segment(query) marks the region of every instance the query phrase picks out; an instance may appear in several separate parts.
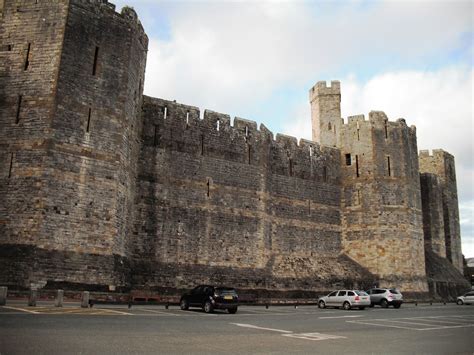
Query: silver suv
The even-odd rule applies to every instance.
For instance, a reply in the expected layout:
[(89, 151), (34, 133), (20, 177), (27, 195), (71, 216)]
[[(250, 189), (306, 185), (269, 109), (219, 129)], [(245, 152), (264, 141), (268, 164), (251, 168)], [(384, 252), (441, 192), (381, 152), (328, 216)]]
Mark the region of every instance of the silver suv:
[(374, 288), (367, 291), (370, 297), (371, 302), (370, 307), (372, 307), (375, 305), (379, 305), (383, 308), (388, 308), (391, 304), (395, 308), (400, 308), (403, 301), (403, 297), (399, 290), (393, 288), (389, 289), (383, 288)]

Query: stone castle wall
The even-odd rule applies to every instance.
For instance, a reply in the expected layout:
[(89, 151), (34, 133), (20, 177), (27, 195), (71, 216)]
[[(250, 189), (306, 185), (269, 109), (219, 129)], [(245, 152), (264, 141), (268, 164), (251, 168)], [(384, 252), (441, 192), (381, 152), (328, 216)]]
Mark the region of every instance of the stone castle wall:
[(446, 257), (461, 273), (463, 269), (463, 258), (461, 248), (461, 242), (459, 216), (455, 166), (454, 157), (450, 154), (442, 150), (433, 150), (432, 156), (425, 150), (420, 152), (419, 159), (420, 171), (422, 179), (426, 181), (428, 175), (433, 174), (437, 176), (439, 180), (439, 186), (441, 193), (432, 194), (430, 202), (426, 204), (427, 214), (438, 215), (442, 213), (443, 221), (436, 222), (440, 219), (433, 219), (428, 221), (430, 228), (435, 228), (442, 227), (442, 231), (444, 235)]
[[(6, 75), (2, 75), (1, 135), (3, 159), (2, 180), (0, 222), (0, 240), (5, 259), (13, 254), (9, 251), (21, 250), (28, 262), (21, 265), (28, 277), (21, 277), (21, 283), (8, 277), (1, 282), (27, 284), (41, 280), (81, 283), (128, 286), (129, 278), (124, 266), (126, 259), (117, 264), (110, 260), (126, 258), (137, 167), (139, 141), (141, 100), (146, 56), (147, 38), (133, 10), (125, 9), (121, 14), (114, 12), (114, 6), (102, 1), (73, 0), (32, 2), (6, 1), (1, 25), (3, 66)], [(6, 263), (14, 269), (19, 262)]]
[[(341, 256), (339, 153), (336, 149), (321, 147), (315, 143), (281, 135), (275, 136), (262, 125), (258, 131), (256, 122), (235, 118), (232, 127), (229, 116), (206, 110), (201, 121), (197, 108), (159, 99), (145, 98), (143, 113), (144, 126), (143, 131), (134, 237), (135, 258), (146, 262), (138, 267), (149, 272), (138, 272), (142, 277), (135, 283), (149, 286), (190, 287), (196, 283), (209, 281), (209, 276), (217, 273), (220, 281), (227, 279), (240, 287), (276, 289), (303, 287), (302, 280), (308, 283), (304, 288), (311, 289), (334, 281), (365, 276), (360, 267)], [(348, 270), (353, 266), (355, 275), (349, 275)]]
[[(0, 265), (0, 284), (22, 287), (58, 287), (98, 289), (183, 289), (199, 283), (225, 283), (241, 288), (271, 291), (319, 291), (339, 287), (370, 287), (374, 282), (424, 294), (427, 290), (426, 275), (430, 274), (430, 288), (442, 287), (453, 272), (445, 273), (443, 253), (457, 266), (461, 257), (454, 160), (448, 153), (417, 157), (416, 131), (402, 120), (390, 123), (382, 112), (371, 112), (367, 121), (361, 116), (351, 117), (346, 125), (340, 117), (340, 82), (318, 83), (311, 91), (313, 142), (273, 133), (252, 121), (238, 118), (206, 110), (201, 120), (199, 108), (170, 101), (142, 96), (148, 40), (134, 11), (127, 7), (117, 14), (113, 5), (101, 0), (22, 1), (7, 0), (0, 4)], [(424, 246), (429, 249), (431, 264), (425, 264)], [(442, 226), (443, 234), (433, 233)]]

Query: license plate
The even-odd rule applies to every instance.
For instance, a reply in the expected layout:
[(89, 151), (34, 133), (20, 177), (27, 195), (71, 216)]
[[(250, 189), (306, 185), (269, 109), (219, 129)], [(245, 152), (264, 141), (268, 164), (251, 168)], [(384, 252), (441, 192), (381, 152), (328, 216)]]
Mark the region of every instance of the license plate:
[(227, 300), (233, 300), (233, 296), (226, 295), (225, 297), (224, 295), (224, 299)]

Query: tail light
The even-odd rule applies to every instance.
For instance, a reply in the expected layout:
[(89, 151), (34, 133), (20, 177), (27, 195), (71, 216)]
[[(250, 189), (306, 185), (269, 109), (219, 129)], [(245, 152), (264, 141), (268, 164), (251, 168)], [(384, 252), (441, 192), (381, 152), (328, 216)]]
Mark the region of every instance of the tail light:
[(359, 301), (360, 299), (360, 297), (359, 296), (355, 296), (355, 301)]

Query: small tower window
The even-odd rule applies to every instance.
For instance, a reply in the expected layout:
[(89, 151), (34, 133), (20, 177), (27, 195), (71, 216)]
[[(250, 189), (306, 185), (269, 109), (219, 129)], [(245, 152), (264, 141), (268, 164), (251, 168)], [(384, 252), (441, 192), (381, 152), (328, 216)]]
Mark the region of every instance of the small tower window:
[(323, 182), (327, 182), (327, 168), (325, 165), (323, 168)]
[(390, 158), (391, 157), (387, 156), (387, 166), (388, 176), (391, 176), (391, 165)]
[(163, 118), (166, 119), (167, 119), (168, 110), (166, 106), (163, 108)]
[(385, 140), (386, 139), (388, 139), (388, 124), (386, 119), (384, 122)]
[(218, 119), (216, 123), (216, 130), (219, 131), (220, 129), (220, 120)]
[(96, 46), (95, 48), (94, 59), (92, 73), (93, 76), (95, 76), (97, 72), (98, 58), (99, 51), (99, 47)]
[(12, 151), (10, 158), (9, 170), (8, 177), (9, 178), (11, 178), (11, 176), (13, 165), (13, 163), (14, 155)]
[(88, 116), (86, 128), (86, 132), (89, 133), (90, 129), (91, 114), (92, 112), (91, 113), (91, 109), (89, 106), (88, 112)]
[(189, 126), (189, 111), (187, 111), (186, 114), (186, 126)]
[(350, 166), (352, 162), (351, 161), (351, 155), (352, 154), (348, 153), (346, 155), (345, 153), (345, 158), (346, 166)]
[(328, 131), (331, 131), (332, 129), (331, 123), (329, 121), (328, 123)]
[(31, 43), (28, 43), (26, 54), (24, 66), (24, 67), (25, 72), (28, 68), (30, 63), (30, 57)]
[(360, 176), (359, 169), (359, 162), (358, 155), (355, 156), (356, 160), (356, 177), (359, 177)]
[(20, 120), (20, 116), (22, 101), (22, 95), (18, 95), (17, 103), (17, 107), (16, 114), (15, 123), (18, 124)]

